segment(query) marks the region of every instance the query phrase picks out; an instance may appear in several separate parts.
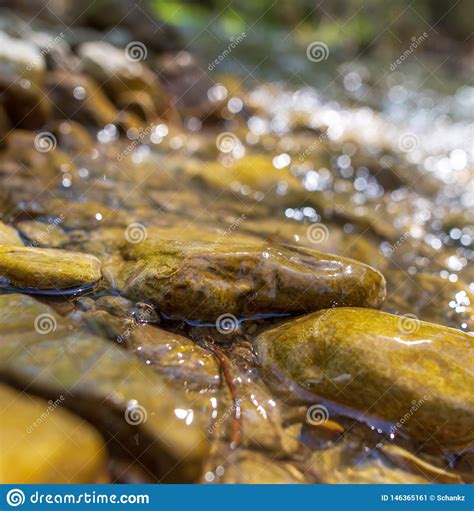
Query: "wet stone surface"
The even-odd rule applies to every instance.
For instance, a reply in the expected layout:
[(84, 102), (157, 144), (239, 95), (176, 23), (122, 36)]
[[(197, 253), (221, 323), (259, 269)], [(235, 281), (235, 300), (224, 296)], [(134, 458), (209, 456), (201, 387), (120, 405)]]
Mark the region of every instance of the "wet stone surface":
[[(444, 133), (418, 133), (418, 151), (408, 152), (397, 142), (407, 133), (397, 118), (411, 118), (408, 110), (384, 110), (384, 92), (365, 84), (374, 93), (370, 101), (334, 102), (310, 88), (265, 83), (248, 87), (233, 76), (219, 75), (218, 83), (201, 74), (197, 56), (172, 50), (179, 45), (172, 30), (164, 40), (137, 11), (135, 19), (124, 21), (121, 44), (75, 26), (55, 52), (44, 56), (44, 37), (32, 35), (24, 42), (2, 25), (0, 40), (0, 218), (0, 406), (0, 436), (7, 438), (6, 460), (15, 460), (15, 481), (41, 482), (362, 483), (472, 482), (474, 414), (472, 395), (474, 299), (472, 191), (473, 169), (468, 148), (457, 134), (465, 128), (456, 93), (442, 101), (418, 90), (424, 101), (443, 105)], [(127, 58), (123, 48), (138, 32), (148, 43), (149, 56), (137, 63)], [(45, 422), (25, 433), (52, 401), (55, 405)], [(72, 432), (56, 450), (51, 443), (67, 432)], [(117, 17), (124, 7), (117, 1)]]

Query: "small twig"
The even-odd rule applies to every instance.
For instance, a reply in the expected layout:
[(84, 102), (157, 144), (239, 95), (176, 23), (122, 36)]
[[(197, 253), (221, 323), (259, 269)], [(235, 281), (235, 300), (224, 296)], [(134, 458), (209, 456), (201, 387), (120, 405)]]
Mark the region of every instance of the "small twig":
[(211, 351), (218, 361), (225, 381), (229, 389), (233, 403), (234, 411), (231, 426), (231, 448), (235, 449), (240, 446), (242, 435), (240, 401), (237, 396), (237, 390), (228, 359), (224, 354), (211, 339), (206, 338), (206, 347)]

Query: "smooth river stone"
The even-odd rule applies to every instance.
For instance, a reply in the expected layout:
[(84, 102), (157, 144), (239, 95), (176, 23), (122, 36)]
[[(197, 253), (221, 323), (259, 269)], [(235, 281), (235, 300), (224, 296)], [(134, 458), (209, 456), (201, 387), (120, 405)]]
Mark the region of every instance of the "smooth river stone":
[(255, 346), (261, 368), (269, 383), (276, 388), (286, 379), (286, 385), (292, 381), (292, 393), (308, 401), (328, 400), (336, 412), (350, 416), (393, 432), (407, 435), (426, 446), (437, 450), (443, 448), (458, 450), (471, 446), (474, 439), (474, 379), (472, 371), (474, 364), (474, 338), (462, 331), (369, 309), (339, 308), (325, 310), (293, 320), (262, 334), (256, 339)]
[(5, 385), (0, 385), (0, 434), (2, 449), (0, 469), (0, 484), (63, 484), (67, 483), (82, 484), (107, 482), (106, 457), (107, 452), (102, 437), (90, 424), (61, 407), (65, 396), (61, 394), (48, 402), (42, 399), (21, 393)]
[(0, 221), (0, 246), (13, 246), (15, 247), (19, 246), (23, 248), (24, 244), (15, 228), (4, 223)]
[(104, 339), (76, 329), (74, 324), (57, 315), (51, 308), (26, 295), (11, 294), (0, 296), (0, 378), (13, 383), (18, 388), (25, 389), (53, 400), (63, 393), (65, 398), (62, 404), (95, 425), (104, 436), (109, 448), (125, 457), (130, 456), (140, 461), (159, 482), (193, 482), (200, 476), (202, 465), (208, 453), (207, 424), (199, 414), (193, 412), (194, 403), (185, 391), (173, 386), (134, 355)]
[(229, 313), (237, 316), (305, 312), (336, 306), (359, 306), (378, 307), (385, 297), (385, 279), (378, 271), (362, 263), (349, 259), (296, 247), (261, 245), (219, 244), (204, 242), (147, 241), (137, 244), (127, 244), (122, 249), (123, 262), (109, 258), (104, 270), (113, 274), (115, 286), (127, 297), (139, 300), (149, 300), (161, 311), (171, 316), (197, 320), (215, 320), (224, 313)]
[(101, 279), (101, 263), (96, 257), (86, 254), (55, 249), (45, 249), (26, 247), (12, 247), (0, 246), (0, 278), (6, 279), (11, 286), (18, 288), (44, 290), (72, 288), (94, 283)]
[(162, 374), (171, 379), (183, 382), (187, 388), (196, 389), (218, 388), (221, 384), (220, 369), (215, 357), (210, 353), (186, 337), (146, 324), (142, 324), (135, 328), (131, 328), (123, 334), (124, 341), (137, 355), (152, 367)]

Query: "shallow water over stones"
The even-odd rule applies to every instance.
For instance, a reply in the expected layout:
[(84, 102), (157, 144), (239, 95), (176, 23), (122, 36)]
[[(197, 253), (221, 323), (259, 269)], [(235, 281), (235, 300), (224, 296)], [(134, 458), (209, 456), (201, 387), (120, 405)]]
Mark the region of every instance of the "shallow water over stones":
[[(473, 317), (472, 222), (466, 190), (473, 173), (470, 160), (461, 168), (456, 153), (423, 147), (414, 158), (392, 143), (404, 132), (393, 120), (365, 106), (346, 107), (320, 98), (316, 91), (267, 85), (248, 91), (240, 87), (231, 93), (244, 105), (236, 112), (229, 108), (230, 90), (221, 84), (228, 98), (214, 100), (216, 89), (182, 111), (162, 110), (169, 98), (159, 89), (149, 68), (135, 81), (124, 61), (114, 63), (137, 95), (130, 104), (118, 80), (109, 82), (97, 56), (108, 47), (80, 46), (87, 74), (40, 69), (52, 99), (53, 117), (48, 127), (53, 147), (40, 151), (34, 131), (12, 130), (0, 150), (0, 380), (12, 387), (50, 400), (64, 394), (64, 424), (87, 419), (83, 440), (96, 462), (82, 480), (92, 483), (106, 479), (127, 482), (282, 483), (347, 482), (393, 483), (466, 482), (472, 469), (472, 335)], [(442, 158), (452, 162), (449, 172), (438, 169)], [(70, 105), (84, 94), (80, 109)]]

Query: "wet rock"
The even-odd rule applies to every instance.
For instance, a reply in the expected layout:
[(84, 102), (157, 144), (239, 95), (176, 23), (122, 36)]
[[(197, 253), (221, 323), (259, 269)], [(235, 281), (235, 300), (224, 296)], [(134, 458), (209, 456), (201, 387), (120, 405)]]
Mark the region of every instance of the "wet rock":
[(407, 435), (431, 448), (463, 449), (473, 443), (472, 423), (474, 416), (474, 401), (469, 390), (474, 383), (470, 370), (473, 360), (473, 338), (461, 331), (368, 309), (338, 308), (323, 311), (288, 322), (259, 336), (255, 344), (262, 370), (276, 388), (285, 380), (292, 393), (306, 400), (326, 399), (335, 405), (335, 413), (349, 416), (396, 434)]
[(0, 480), (1, 484), (62, 484), (71, 483), (78, 484), (107, 483), (106, 460), (106, 447), (99, 433), (88, 423), (62, 408), (68, 396), (61, 393), (48, 401), (22, 393), (4, 385), (0, 385), (0, 435), (2, 439), (2, 466), (9, 468), (1, 471)]
[(115, 284), (125, 296), (134, 299), (147, 299), (161, 311), (171, 316), (184, 317), (189, 319), (216, 320), (221, 314), (228, 313), (239, 316), (257, 314), (273, 314), (309, 311), (334, 306), (351, 305), (377, 307), (385, 296), (385, 284), (383, 276), (374, 269), (355, 261), (295, 247), (255, 245), (220, 244), (200, 242), (145, 241), (137, 244), (127, 243), (122, 250), (123, 262), (112, 259), (105, 263), (104, 271), (111, 272), (115, 278)]
[[(103, 41), (98, 41), (82, 44), (78, 51), (80, 56), (83, 69), (88, 74), (104, 88), (110, 98), (120, 109), (131, 110), (144, 120), (149, 120), (157, 116), (164, 109), (164, 100), (157, 77), (144, 63), (133, 59), (133, 55), (129, 56), (127, 50), (119, 49)], [(138, 52), (142, 49), (137, 46)]]
[[(279, 202), (286, 202), (301, 197), (300, 193), (303, 191), (300, 180), (291, 174), (288, 169), (277, 170), (272, 164), (271, 157), (258, 155), (248, 155), (234, 162), (231, 166), (225, 167), (218, 163), (209, 163), (193, 166), (188, 170), (188, 174), (194, 179), (202, 182), (220, 192), (233, 192), (238, 194), (243, 193), (247, 196), (254, 196), (260, 199), (275, 200), (276, 191), (281, 190)], [(221, 139), (221, 145), (227, 143), (231, 147), (236, 145), (236, 139), (228, 135), (228, 139)]]
[(49, 109), (49, 101), (44, 96), (42, 90), (46, 65), (43, 58), (38, 49), (32, 44), (24, 40), (12, 38), (0, 31), (0, 92), (3, 98), (3, 105), (13, 126), (29, 129), (35, 129), (40, 127), (47, 121)]
[(123, 318), (132, 317), (134, 304), (129, 300), (120, 296), (115, 296), (105, 295), (107, 296), (102, 296), (96, 300), (96, 308), (102, 309), (111, 314), (115, 316)]
[(55, 118), (73, 120), (88, 126), (98, 128), (102, 128), (108, 124), (112, 124), (118, 120), (118, 114), (115, 108), (98, 86), (92, 79), (84, 75), (69, 73), (62, 70), (58, 70), (47, 73), (45, 81), (45, 91), (51, 99), (54, 106)]
[(158, 60), (156, 65), (158, 73), (163, 80), (163, 85), (168, 93), (172, 98), (171, 104), (185, 117), (195, 117), (205, 120), (215, 120), (220, 117), (218, 108), (223, 106), (221, 102), (214, 103), (209, 100), (208, 92), (215, 84), (204, 71), (202, 64), (198, 63), (195, 57), (190, 53), (186, 51), (181, 51), (177, 53), (168, 53), (161, 56)]
[(208, 446), (202, 417), (193, 413), (193, 403), (185, 392), (173, 387), (135, 356), (105, 340), (75, 328), (73, 324), (61, 318), (50, 308), (25, 295), (0, 295), (0, 310), (5, 311), (0, 320), (0, 376), (9, 380), (21, 389), (28, 389), (51, 399), (62, 393), (66, 396), (64, 405), (94, 424), (104, 436), (110, 450), (139, 460), (159, 482), (192, 482), (199, 476)]
[(136, 355), (169, 379), (182, 381), (187, 388), (196, 389), (217, 388), (221, 384), (219, 367), (213, 355), (189, 339), (181, 335), (175, 334), (151, 325), (132, 325), (128, 331), (122, 332), (122, 337), (127, 346), (134, 351)]
[(369, 265), (381, 271), (387, 266), (387, 262), (375, 244), (368, 235), (362, 237), (356, 234), (348, 234), (335, 223), (315, 223), (305, 224), (301, 222), (293, 221), (265, 219), (259, 220), (247, 219), (241, 226), (242, 231), (249, 232), (259, 236), (269, 243), (285, 243), (304, 247), (323, 252), (352, 258)]
[(114, 226), (116, 225), (126, 227), (131, 221), (127, 213), (119, 209), (114, 209), (99, 202), (90, 200), (81, 202), (64, 199), (54, 198), (49, 200), (40, 200), (37, 205), (36, 214), (62, 220), (60, 221), (62, 227), (70, 229), (92, 229), (101, 226)]
[(67, 153), (75, 155), (79, 153), (82, 155), (91, 153), (94, 146), (94, 141), (85, 128), (80, 124), (74, 121), (68, 120), (70, 121), (59, 121), (57, 122), (53, 131), (57, 138), (59, 147)]
[[(430, 478), (435, 483), (458, 484), (462, 483), (463, 481), (460, 476), (451, 471), (436, 466), (424, 460), (416, 455), (405, 449), (393, 444), (384, 444), (380, 446), (380, 451), (395, 464), (402, 468), (406, 468), (419, 475)], [(446, 463), (446, 468), (448, 468), (448, 463)]]
[(3, 145), (4, 147), (6, 137), (10, 129), (10, 122), (7, 115), (3, 105), (0, 104), (0, 149)]
[(474, 297), (467, 284), (458, 279), (455, 283), (438, 275), (419, 272), (414, 275), (401, 271), (391, 271), (386, 273), (388, 285), (387, 301), (383, 304), (382, 309), (387, 312), (401, 314), (411, 314), (421, 320), (440, 324), (469, 332), (474, 330)]
[(326, 484), (426, 484), (432, 482), (427, 474), (412, 472), (403, 467), (397, 467), (375, 449), (352, 448), (344, 444), (340, 444), (314, 453), (305, 466), (305, 472), (314, 482)]
[[(31, 192), (39, 196), (48, 189), (55, 189), (62, 181), (63, 173), (68, 173), (74, 181), (77, 170), (72, 159), (58, 148), (53, 134), (47, 131), (36, 133), (24, 130), (16, 129), (10, 132), (6, 140), (6, 147), (1, 159), (3, 166), (0, 171), (0, 175), (4, 181), (3, 185), (10, 191), (18, 191), (20, 197), (31, 197)], [(31, 198), (26, 202), (31, 203)]]
[(304, 484), (308, 482), (303, 473), (289, 463), (277, 460), (257, 451), (241, 449), (232, 452), (224, 452), (221, 456), (216, 455), (208, 462), (204, 471), (204, 476), (201, 483), (225, 484)]
[(79, 59), (73, 53), (66, 40), (66, 34), (62, 31), (58, 30), (57, 32), (51, 31), (48, 33), (44, 31), (32, 31), (27, 34), (27, 40), (35, 45), (44, 57), (46, 65), (48, 69), (59, 69), (67, 71), (79, 71)]
[(64, 289), (85, 286), (99, 281), (101, 277), (101, 262), (93, 256), (85, 254), (54, 249), (44, 249), (24, 247), (13, 247), (1, 246), (0, 251), (0, 277), (7, 281), (10, 286), (24, 289), (45, 290)]
[(24, 244), (15, 228), (0, 221), (0, 246), (10, 246), (15, 247), (17, 246), (21, 247), (25, 245)]
[(25, 221), (17, 223), (17, 227), (21, 234), (27, 238), (34, 247), (59, 247), (68, 240), (68, 236), (62, 229), (60, 226), (61, 221), (60, 218), (55, 221), (47, 223), (32, 221)]

